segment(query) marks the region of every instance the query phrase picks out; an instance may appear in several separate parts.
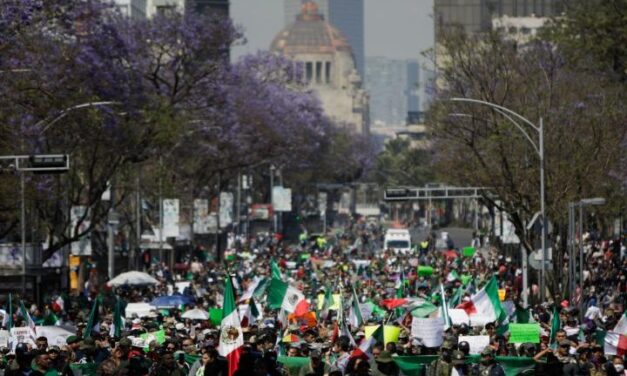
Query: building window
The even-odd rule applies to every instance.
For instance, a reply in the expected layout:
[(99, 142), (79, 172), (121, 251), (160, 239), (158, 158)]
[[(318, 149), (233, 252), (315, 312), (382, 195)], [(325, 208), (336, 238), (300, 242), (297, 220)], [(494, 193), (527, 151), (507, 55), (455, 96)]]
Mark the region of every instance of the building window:
[(325, 81), (328, 85), (331, 81), (331, 62), (326, 62), (325, 65)]
[(321, 62), (316, 62), (316, 69), (315, 73), (316, 77), (316, 82), (317, 84), (321, 84), (322, 82), (322, 77), (323, 63)]
[(306, 78), (307, 82), (311, 82), (313, 77), (313, 63), (311, 62), (306, 62)]
[(156, 6), (156, 14), (157, 14), (161, 16), (169, 16), (173, 15), (176, 11), (176, 6), (174, 5), (163, 5), (159, 6)]

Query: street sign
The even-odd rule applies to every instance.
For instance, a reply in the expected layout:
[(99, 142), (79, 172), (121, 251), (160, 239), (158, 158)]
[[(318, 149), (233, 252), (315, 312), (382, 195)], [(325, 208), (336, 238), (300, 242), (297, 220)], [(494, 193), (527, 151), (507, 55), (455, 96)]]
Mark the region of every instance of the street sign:
[(281, 186), (274, 186), (272, 190), (272, 206), (274, 210), (278, 212), (291, 212), (292, 208), (292, 203), (291, 188), (285, 188)]

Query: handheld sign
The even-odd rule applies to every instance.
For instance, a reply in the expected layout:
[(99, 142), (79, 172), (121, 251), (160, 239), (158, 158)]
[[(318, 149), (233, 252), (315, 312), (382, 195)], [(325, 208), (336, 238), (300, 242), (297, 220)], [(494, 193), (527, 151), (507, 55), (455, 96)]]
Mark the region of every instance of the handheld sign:
[(433, 268), (430, 266), (418, 266), (418, 275), (421, 276), (431, 276), (433, 273)]
[(509, 343), (540, 343), (540, 328), (539, 324), (535, 323), (527, 324), (515, 324), (511, 323), (513, 324), (509, 324), (509, 330), (510, 334)]
[(462, 250), (462, 255), (465, 257), (473, 257), (476, 251), (477, 250), (473, 247), (464, 247)]

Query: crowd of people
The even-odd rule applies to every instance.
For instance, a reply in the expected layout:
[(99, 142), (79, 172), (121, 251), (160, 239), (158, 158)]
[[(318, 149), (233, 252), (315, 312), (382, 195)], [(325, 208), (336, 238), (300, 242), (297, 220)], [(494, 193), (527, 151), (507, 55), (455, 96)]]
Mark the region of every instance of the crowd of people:
[[(619, 241), (587, 240), (585, 282), (582, 290), (567, 299), (553, 299), (560, 294), (550, 294), (546, 303), (530, 297), (530, 306), (522, 307), (522, 268), (494, 249), (478, 249), (472, 254), (464, 254), (459, 250), (435, 250), (434, 235), (419, 242), (416, 250), (405, 255), (381, 248), (384, 229), (379, 224), (357, 221), (323, 239), (301, 236), (299, 244), (288, 244), (268, 235), (234, 243), (220, 263), (199, 249), (191, 255), (185, 270), (170, 271), (162, 262), (146, 263), (146, 271), (160, 282), (154, 285), (109, 287), (105, 285), (74, 294), (61, 294), (43, 306), (25, 303), (20, 310), (17, 296), (3, 304), (5, 315), (4, 326), (27, 327), (30, 321), (45, 323), (53, 316), (54, 325), (71, 328), (75, 332), (61, 343), (51, 343), (35, 326), (31, 338), (18, 343), (13, 338), (0, 351), (0, 375), (15, 375), (293, 375), (511, 375), (516, 374), (559, 375), (625, 375), (623, 351), (627, 352), (627, 318), (623, 319), (625, 304), (627, 261), (624, 244)], [(500, 302), (504, 315), (494, 322), (445, 322), (439, 346), (430, 347), (412, 331), (412, 321), (419, 317), (445, 317), (448, 307), (465, 306), (494, 277), (502, 294)], [(221, 337), (220, 318), (213, 315), (223, 306), (225, 280), (230, 278), (239, 308), (244, 344), (235, 372), (217, 349)], [(288, 283), (308, 298), (309, 312), (299, 315), (271, 307), (266, 297), (268, 284), (274, 277)], [(146, 315), (127, 315), (120, 328), (115, 306), (152, 302), (157, 296), (184, 295), (188, 304), (156, 310)], [(538, 323), (540, 330), (537, 341), (510, 343), (509, 323)], [(371, 328), (396, 328), (394, 339), (373, 341)], [(205, 319), (184, 319), (185, 313), (195, 308), (211, 314)], [(488, 343), (480, 349), (462, 338), (487, 335)], [(580, 312), (578, 299), (584, 299), (584, 312)], [(102, 302), (93, 310), (96, 301)]]

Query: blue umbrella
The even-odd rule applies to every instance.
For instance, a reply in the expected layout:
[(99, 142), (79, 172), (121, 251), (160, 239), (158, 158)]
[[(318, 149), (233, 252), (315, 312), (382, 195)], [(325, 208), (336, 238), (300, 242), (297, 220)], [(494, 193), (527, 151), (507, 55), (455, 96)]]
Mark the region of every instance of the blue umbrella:
[(193, 302), (193, 298), (189, 296), (185, 295), (181, 295), (177, 294), (178, 295), (161, 296), (154, 299), (154, 300), (149, 304), (158, 308), (166, 308), (177, 307), (181, 305), (185, 305), (189, 304)]

